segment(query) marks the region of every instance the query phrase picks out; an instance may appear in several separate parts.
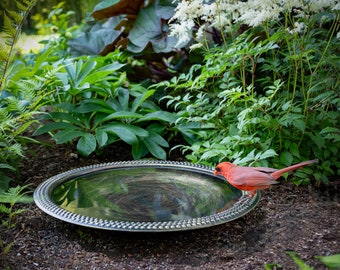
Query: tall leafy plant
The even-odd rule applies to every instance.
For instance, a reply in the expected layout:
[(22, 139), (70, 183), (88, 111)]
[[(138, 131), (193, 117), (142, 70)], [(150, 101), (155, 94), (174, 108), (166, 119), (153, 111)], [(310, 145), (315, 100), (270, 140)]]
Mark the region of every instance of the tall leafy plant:
[[(31, 90), (37, 86), (11, 80), (16, 68), (18, 63), (14, 63), (15, 49), (15, 45), (19, 38), (23, 24), (28, 14), (37, 1), (25, 1), (16, 1), (18, 11), (4, 9), (4, 21), (3, 32), (5, 43), (0, 45), (0, 113), (2, 121), (0, 123), (0, 172), (1, 182), (0, 191), (4, 192), (7, 188), (11, 179), (7, 175), (7, 170), (15, 171), (15, 166), (17, 159), (23, 156), (22, 144), (23, 140), (22, 134), (32, 123), (32, 112), (27, 105), (35, 94)], [(21, 87), (18, 85), (22, 83)]]
[[(0, 203), (1, 227), (10, 230), (16, 223), (15, 218), (25, 209), (13, 209), (14, 206), (18, 201), (27, 202), (33, 201), (27, 197), (27, 186), (14, 188), (9, 188), (11, 179), (8, 175), (8, 171), (16, 171), (16, 162), (24, 156), (23, 149), (24, 144), (31, 139), (22, 135), (30, 126), (34, 122), (33, 118), (34, 112), (33, 108), (39, 103), (36, 98), (36, 91), (39, 87), (39, 82), (35, 80), (24, 80), (20, 81), (13, 79), (18, 70), (26, 69), (17, 61), (15, 61), (15, 45), (18, 40), (24, 22), (29, 12), (36, 2), (34, 1), (22, 0), (24, 1), (16, 1), (17, 11), (4, 9), (4, 26), (3, 28), (5, 43), (0, 45), (0, 151)], [(4, 266), (6, 267), (6, 257), (13, 244), (13, 239), (7, 239), (0, 237), (1, 258)]]
[(132, 2), (128, 0), (119, 0), (115, 1), (100, 1), (95, 7), (91, 15), (94, 20), (86, 32), (69, 42), (69, 44), (74, 53), (83, 54), (99, 54), (104, 55), (120, 47), (134, 53), (140, 53), (150, 46), (155, 53), (167, 53), (172, 51), (178, 40), (175, 36), (169, 36), (169, 29), (166, 22), (170, 19), (174, 12), (176, 1), (164, 0), (156, 0), (148, 1), (140, 0)]
[[(319, 181), (327, 182), (330, 175), (338, 174), (340, 166), (338, 159), (339, 150), (339, 78), (332, 75), (339, 73), (339, 67), (330, 59), (326, 61), (328, 57), (335, 57), (339, 40), (334, 37), (334, 26), (329, 29), (319, 29), (303, 37), (303, 44), (296, 44), (296, 40), (285, 40), (285, 30), (279, 30), (268, 38), (263, 39), (261, 28), (252, 29), (231, 40), (224, 46), (209, 50), (205, 55), (205, 63), (193, 66), (189, 72), (162, 84), (173, 90), (172, 95), (167, 96), (169, 106), (173, 106), (180, 116), (177, 124), (192, 126), (190, 132), (197, 141), (191, 141), (190, 146), (183, 146), (184, 151), (189, 151), (188, 160), (213, 164), (225, 160), (231, 160), (236, 163), (278, 166), (286, 166), (305, 159), (318, 158), (322, 161), (318, 169), (314, 170), (313, 175)], [(312, 170), (308, 168), (296, 174), (299, 183), (307, 180), (306, 173), (311, 174)], [(293, 55), (287, 48), (300, 48)], [(325, 37), (317, 42), (315, 37)], [(327, 91), (323, 88), (327, 84)]]
[(164, 148), (168, 147), (168, 142), (163, 136), (167, 130), (167, 126), (172, 124), (176, 118), (174, 114), (161, 110), (151, 98), (154, 92), (141, 86), (130, 83), (126, 77), (126, 73), (121, 69), (125, 66), (119, 62), (124, 55), (118, 50), (104, 57), (82, 57), (75, 59), (71, 59), (60, 62), (60, 70), (55, 74), (54, 85), (58, 91), (54, 94), (53, 111), (43, 118), (49, 122), (40, 127), (35, 133), (37, 135), (50, 132), (57, 143), (76, 142), (77, 148), (80, 154), (87, 156), (94, 152), (99, 152), (102, 148), (115, 142), (121, 140), (130, 145), (133, 157), (137, 160), (149, 153), (160, 159), (166, 159), (166, 152)]

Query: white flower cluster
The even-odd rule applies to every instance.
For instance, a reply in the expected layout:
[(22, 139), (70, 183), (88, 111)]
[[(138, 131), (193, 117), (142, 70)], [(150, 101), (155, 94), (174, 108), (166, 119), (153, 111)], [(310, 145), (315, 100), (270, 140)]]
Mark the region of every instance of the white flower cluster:
[[(181, 0), (175, 10), (175, 13), (171, 21), (170, 27), (172, 36), (177, 36), (179, 40), (177, 46), (185, 45), (192, 37), (192, 30), (194, 26), (198, 27), (195, 37), (199, 42), (208, 27), (215, 27), (223, 31), (227, 31), (233, 23), (243, 23), (254, 27), (269, 21), (277, 20), (281, 13), (289, 13), (294, 10), (296, 17), (307, 17), (311, 14), (320, 12), (326, 9), (330, 9), (335, 11), (340, 9), (340, 0), (249, 0), (244, 2), (239, 0)], [(294, 25), (295, 28), (288, 30), (292, 33), (306, 30), (302, 23)]]

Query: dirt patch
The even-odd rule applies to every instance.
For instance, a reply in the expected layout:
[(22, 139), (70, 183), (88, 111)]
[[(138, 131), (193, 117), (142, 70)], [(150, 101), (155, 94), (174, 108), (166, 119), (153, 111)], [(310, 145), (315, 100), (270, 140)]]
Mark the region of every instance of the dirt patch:
[[(123, 233), (85, 228), (60, 221), (42, 212), (33, 204), (28, 206), (28, 211), (20, 216), (14, 229), (1, 232), (3, 239), (15, 242), (7, 258), (7, 265), (12, 269), (160, 269), (264, 269), (265, 263), (276, 263), (282, 265), (283, 269), (299, 269), (286, 252), (295, 251), (308, 264), (316, 269), (326, 269), (314, 256), (319, 255), (325, 256), (340, 253), (340, 232), (339, 219), (340, 207), (338, 191), (339, 180), (334, 180), (330, 186), (319, 188), (310, 186), (298, 187), (286, 182), (269, 190), (262, 191), (262, 200), (255, 209), (245, 216), (229, 223), (205, 229), (182, 232), (164, 233)], [(131, 160), (130, 150), (125, 144), (119, 144), (105, 151), (104, 155), (81, 158), (72, 147), (58, 146), (31, 146), (30, 156), (21, 166), (20, 184), (33, 183), (34, 187), (48, 178), (63, 171), (92, 164), (117, 161)], [(173, 152), (169, 160), (184, 160), (179, 153)]]

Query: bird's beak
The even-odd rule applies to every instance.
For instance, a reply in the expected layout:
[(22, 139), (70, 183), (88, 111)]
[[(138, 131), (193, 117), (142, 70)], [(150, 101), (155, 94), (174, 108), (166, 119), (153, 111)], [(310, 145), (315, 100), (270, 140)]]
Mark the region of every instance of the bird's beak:
[(218, 175), (220, 173), (218, 171), (214, 171), (214, 175)]

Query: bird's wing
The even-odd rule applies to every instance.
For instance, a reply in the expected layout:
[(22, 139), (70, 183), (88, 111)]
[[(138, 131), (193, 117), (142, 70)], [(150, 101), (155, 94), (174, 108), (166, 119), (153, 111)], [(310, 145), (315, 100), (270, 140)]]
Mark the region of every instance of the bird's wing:
[(232, 172), (229, 176), (229, 180), (238, 185), (255, 186), (264, 186), (272, 184), (277, 184), (278, 182), (274, 180), (274, 179), (270, 174), (271, 171), (267, 172), (258, 169), (253, 167), (234, 167), (236, 168), (232, 168)]
[(251, 167), (251, 168), (261, 172), (270, 173), (277, 171), (277, 169), (265, 167)]

